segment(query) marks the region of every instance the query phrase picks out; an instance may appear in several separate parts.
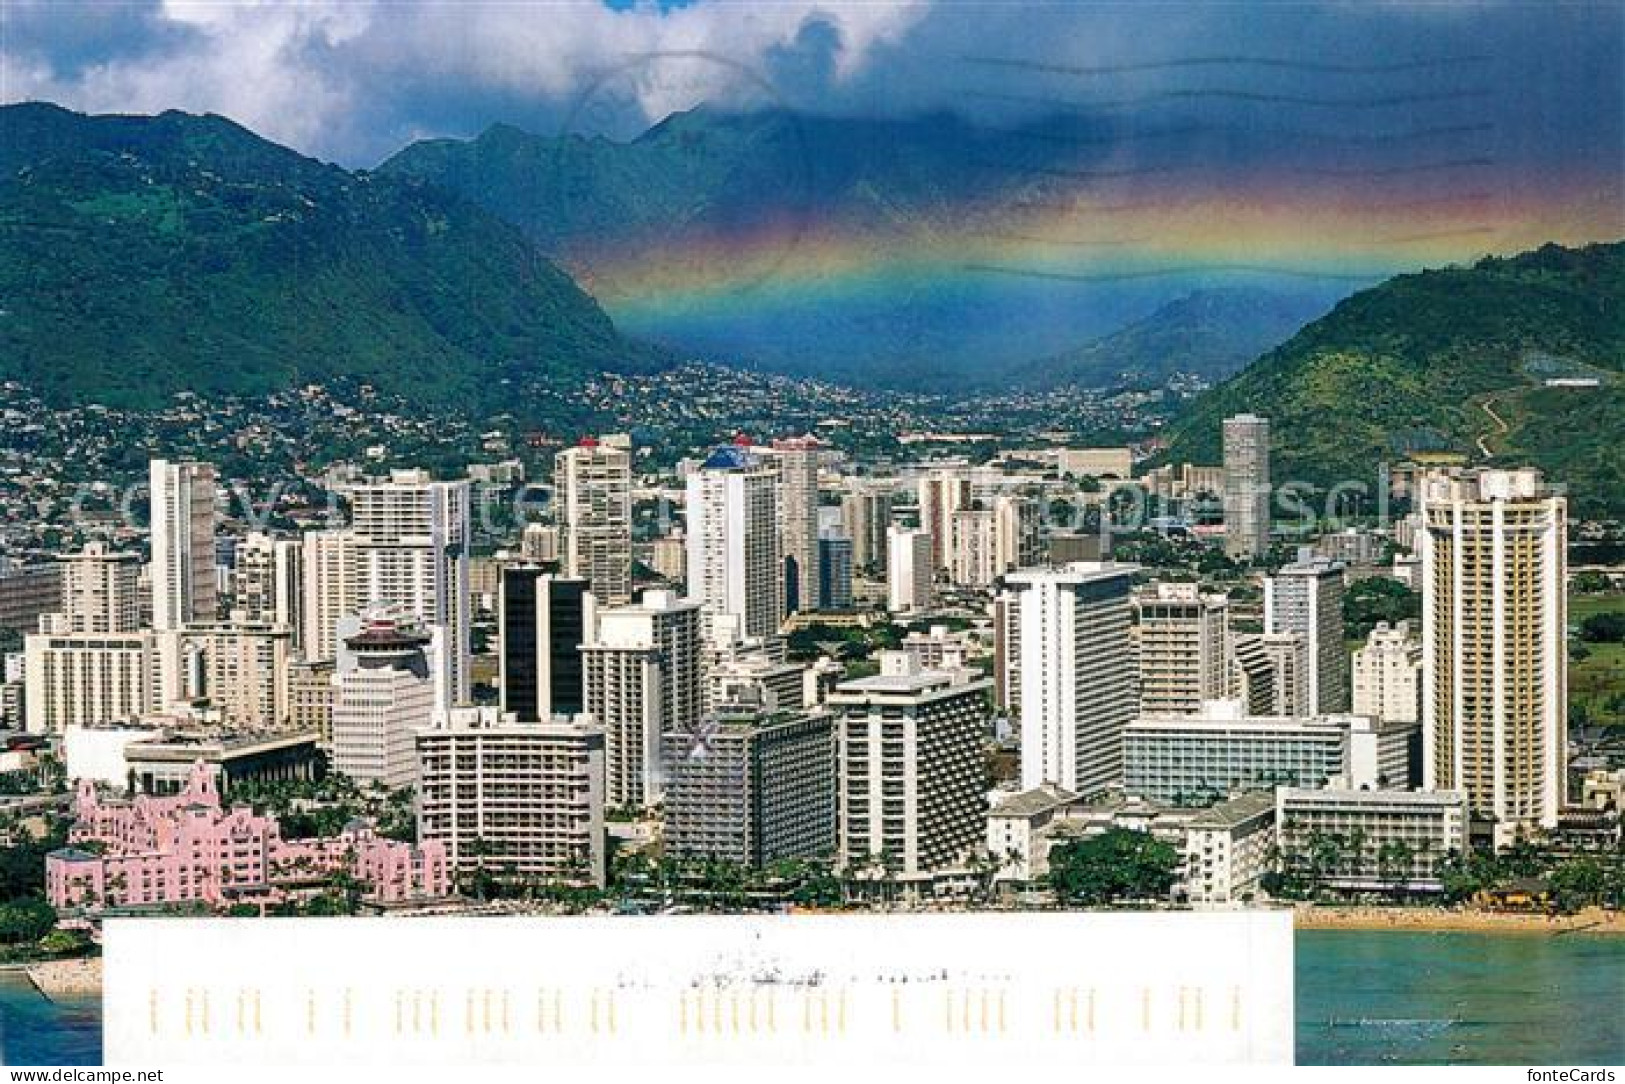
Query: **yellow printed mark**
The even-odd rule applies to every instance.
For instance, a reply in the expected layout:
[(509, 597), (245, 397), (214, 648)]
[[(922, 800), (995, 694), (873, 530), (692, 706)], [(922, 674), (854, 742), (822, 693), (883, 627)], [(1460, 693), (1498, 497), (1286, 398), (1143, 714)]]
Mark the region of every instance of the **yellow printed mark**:
[(1239, 986), (1233, 986), (1231, 1000), (1231, 1031), (1240, 1031), (1242, 1024), (1241, 991)]
[(902, 1020), (900, 991), (894, 987), (891, 992), (891, 1012), (892, 1028), (894, 1033), (902, 1031)]
[(160, 1025), (159, 1002), (159, 996), (156, 988), (150, 988), (149, 993), (149, 1030), (152, 1035), (158, 1034)]
[(1142, 990), (1141, 1003), (1141, 1024), (1143, 1032), (1151, 1029), (1151, 989), (1145, 986)]

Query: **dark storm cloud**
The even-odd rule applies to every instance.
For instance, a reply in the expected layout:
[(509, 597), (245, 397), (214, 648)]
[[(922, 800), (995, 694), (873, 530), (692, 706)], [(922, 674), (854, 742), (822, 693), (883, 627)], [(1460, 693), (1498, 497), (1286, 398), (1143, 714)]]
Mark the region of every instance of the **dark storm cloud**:
[[(301, 5), (7, 3), (0, 54), (7, 100), (38, 96), (97, 111), (175, 108), (224, 112), (277, 139), (348, 164), (370, 165), (413, 137), (473, 134), (495, 120), (545, 132), (597, 125), (620, 137), (700, 100), (753, 106), (769, 96), (801, 109), (872, 116), (950, 109), (986, 125), (1010, 124), (1065, 110), (1096, 117), (1110, 135), (1183, 125), (1241, 134), (1211, 143), (1212, 155), (1268, 156), (1273, 132), (1284, 155), (1318, 144), (1363, 147), (1410, 139), (1413, 163), (1485, 158), (1525, 174), (1617, 173), (1623, 168), (1622, 77), (1625, 6), (1490, 4), (1137, 5), (785, 4), (608, 6), (336, 1)], [(581, 102), (597, 94), (599, 107), (589, 117)], [(601, 92), (608, 81), (617, 89), (609, 106)]]

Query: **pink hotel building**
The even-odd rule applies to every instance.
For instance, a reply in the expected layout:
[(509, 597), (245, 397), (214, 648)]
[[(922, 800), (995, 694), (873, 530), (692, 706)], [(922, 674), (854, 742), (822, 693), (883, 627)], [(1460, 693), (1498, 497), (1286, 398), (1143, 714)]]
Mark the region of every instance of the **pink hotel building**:
[(448, 896), (452, 886), (445, 847), (437, 841), (417, 846), (378, 837), (370, 826), (355, 821), (338, 836), (286, 841), (273, 817), (256, 815), (249, 806), (223, 807), (212, 772), (201, 763), (194, 766), (186, 790), (172, 796), (103, 801), (89, 780), (81, 781), (75, 800), (76, 819), (66, 848), (51, 853), (46, 860), (47, 895), (53, 907), (90, 910), (197, 903), (213, 906), (280, 898), (291, 890), (318, 884), (344, 871), (363, 884), (364, 898), (383, 904)]

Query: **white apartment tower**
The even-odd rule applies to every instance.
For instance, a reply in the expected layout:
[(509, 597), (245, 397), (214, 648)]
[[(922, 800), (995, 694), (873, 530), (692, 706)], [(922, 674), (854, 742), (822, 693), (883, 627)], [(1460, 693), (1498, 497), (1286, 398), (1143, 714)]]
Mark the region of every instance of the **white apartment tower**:
[(1423, 787), (1464, 791), (1473, 814), (1495, 819), (1497, 843), (1509, 842), (1521, 828), (1555, 827), (1565, 793), (1567, 705), (1566, 670), (1566, 501), (1546, 492), (1536, 470), (1485, 470), (1475, 474), (1427, 477), (1419, 487), (1425, 530), (1419, 534), (1423, 586)]
[(218, 615), (215, 538), (217, 479), (214, 465), (200, 462), (173, 462), (157, 459), (149, 465), (151, 554), (151, 580), (153, 596), (153, 628), (169, 632), (195, 621), (213, 621)]
[(937, 871), (961, 863), (982, 835), (985, 808), (980, 751), (987, 726), (988, 680), (972, 680), (967, 674), (924, 671), (904, 653), (882, 653), (880, 675), (841, 683), (829, 696), (827, 707), (835, 714), (838, 772), (838, 863), (851, 877), (924, 881)]
[(687, 479), (686, 504), (687, 550), (687, 597), (714, 615), (736, 615), (747, 637), (777, 636), (784, 617), (783, 567), (778, 519), (778, 474), (744, 445), (721, 446)]
[(1143, 714), (1193, 714), (1200, 711), (1202, 702), (1224, 698), (1230, 690), (1234, 660), (1228, 621), (1228, 598), (1222, 594), (1203, 594), (1196, 583), (1159, 583), (1134, 596), (1139, 680), (1139, 711)]
[(661, 761), (662, 735), (695, 732), (701, 716), (700, 609), (697, 603), (680, 601), (673, 592), (646, 590), (639, 605), (599, 611), (596, 637), (581, 649), (585, 709), (605, 730), (605, 801), (611, 808), (646, 807), (659, 801), (665, 784)]
[(1020, 571), (1005, 579), (1013, 601), (1020, 665), (1019, 706), (1023, 790), (1051, 784), (1087, 797), (1098, 794), (1122, 779), (1122, 733), (1136, 711), (1130, 623), (1130, 591), (1136, 566), (1107, 562), (1078, 562), (1055, 569)]
[(949, 561), (950, 579), (956, 586), (989, 588), (1000, 571), (997, 552), (997, 526), (994, 511), (977, 508), (966, 508), (954, 512), (949, 519), (950, 548)]
[(1267, 552), (1270, 538), (1270, 426), (1269, 419), (1250, 414), (1242, 414), (1225, 419), (1222, 428), (1223, 452), (1223, 494), (1226, 554), (1237, 559), (1252, 559)]
[(433, 630), (439, 630), (443, 648), (435, 662), (438, 705), (444, 709), (468, 702), (470, 696), (471, 604), (468, 581), (470, 517), (468, 482), (433, 482), (426, 470), (393, 471), (387, 480), (362, 482), (351, 489), (356, 569), (356, 597), (361, 606), (397, 606)]
[(1401, 621), (1396, 627), (1381, 622), (1369, 633), (1367, 644), (1354, 653), (1352, 671), (1352, 690), (1353, 713), (1386, 722), (1420, 722), (1422, 649), (1419, 641), (1413, 636), (1409, 622)]
[(888, 554), (887, 567), (888, 609), (895, 613), (926, 610), (932, 605), (934, 569), (930, 536), (926, 531), (892, 526), (888, 531)]
[(631, 458), (629, 437), (617, 435), (600, 439), (586, 438), (576, 447), (560, 452), (555, 459), (555, 521), (559, 531), (564, 575), (589, 580), (594, 597), (606, 606), (626, 605), (632, 598)]
[(1281, 568), (1277, 574), (1264, 580), (1264, 622), (1266, 634), (1291, 634), (1298, 637), (1304, 654), (1301, 670), (1307, 683), (1308, 714), (1323, 714), (1346, 711), (1349, 703), (1349, 654), (1344, 642), (1343, 599), (1343, 565), (1318, 557), (1301, 550), (1298, 560)]

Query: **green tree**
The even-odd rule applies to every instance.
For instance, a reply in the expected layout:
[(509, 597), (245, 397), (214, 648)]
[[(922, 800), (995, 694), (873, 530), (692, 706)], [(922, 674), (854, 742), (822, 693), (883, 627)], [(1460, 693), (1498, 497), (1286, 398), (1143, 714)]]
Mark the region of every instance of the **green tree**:
[(1121, 900), (1164, 899), (1176, 880), (1180, 857), (1174, 847), (1144, 832), (1124, 829), (1111, 829), (1101, 835), (1067, 842), (1054, 849), (1050, 856), (1050, 883), (1062, 901), (1090, 906), (1106, 904)]
[(11, 945), (30, 944), (38, 941), (51, 931), (56, 921), (56, 913), (49, 903), (39, 898), (26, 898), (11, 901), (0, 906), (0, 943)]

